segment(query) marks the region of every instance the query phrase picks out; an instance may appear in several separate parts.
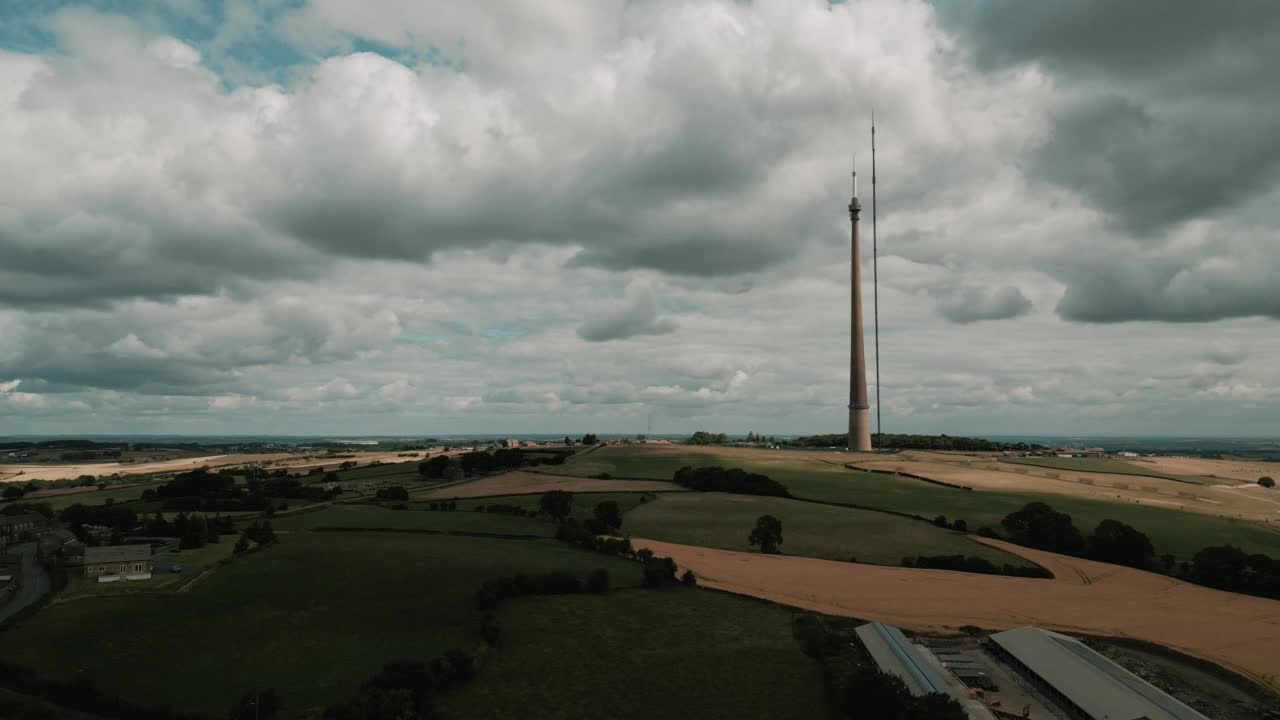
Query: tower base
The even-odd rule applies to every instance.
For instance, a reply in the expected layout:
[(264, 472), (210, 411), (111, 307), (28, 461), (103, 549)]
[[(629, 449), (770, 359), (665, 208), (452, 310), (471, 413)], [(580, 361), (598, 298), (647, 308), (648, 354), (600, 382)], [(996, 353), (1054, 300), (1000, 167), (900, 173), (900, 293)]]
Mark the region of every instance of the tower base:
[(869, 415), (869, 409), (865, 408), (851, 409), (849, 413), (848, 449), (851, 451), (870, 452), (872, 448)]

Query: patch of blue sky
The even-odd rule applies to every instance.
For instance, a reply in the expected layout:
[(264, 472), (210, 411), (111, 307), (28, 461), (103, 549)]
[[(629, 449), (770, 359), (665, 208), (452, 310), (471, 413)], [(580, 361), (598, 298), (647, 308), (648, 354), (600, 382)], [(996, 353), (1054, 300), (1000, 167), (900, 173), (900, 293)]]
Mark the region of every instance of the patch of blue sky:
[(496, 327), (484, 330), (481, 335), (488, 339), (517, 339), (527, 337), (531, 332), (525, 328), (500, 328)]
[(703, 306), (697, 303), (685, 300), (672, 298), (665, 298), (656, 300), (656, 307), (659, 313), (672, 313), (676, 314), (689, 313), (695, 313), (703, 310)]

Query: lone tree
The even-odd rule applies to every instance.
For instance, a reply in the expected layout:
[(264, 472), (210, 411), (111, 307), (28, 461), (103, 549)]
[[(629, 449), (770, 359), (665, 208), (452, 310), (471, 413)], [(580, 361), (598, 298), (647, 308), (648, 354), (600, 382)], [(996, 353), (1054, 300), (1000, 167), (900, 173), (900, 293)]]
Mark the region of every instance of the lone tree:
[(616, 531), (620, 529), (622, 524), (622, 517), (618, 502), (611, 500), (607, 500), (598, 504), (594, 510), (594, 516), (599, 525), (609, 531)]
[(1257, 481), (1259, 485), (1265, 488), (1274, 488), (1276, 483), (1272, 477), (1268, 476), (1264, 476)]
[(573, 501), (573, 495), (567, 491), (555, 490), (546, 493), (541, 496), (539, 504), (540, 510), (558, 521), (564, 520), (571, 513)]
[(758, 518), (755, 527), (748, 537), (749, 543), (753, 546), (759, 545), (761, 553), (768, 554), (775, 554), (779, 552), (779, 546), (783, 543), (782, 524), (779, 519), (771, 515), (763, 515)]

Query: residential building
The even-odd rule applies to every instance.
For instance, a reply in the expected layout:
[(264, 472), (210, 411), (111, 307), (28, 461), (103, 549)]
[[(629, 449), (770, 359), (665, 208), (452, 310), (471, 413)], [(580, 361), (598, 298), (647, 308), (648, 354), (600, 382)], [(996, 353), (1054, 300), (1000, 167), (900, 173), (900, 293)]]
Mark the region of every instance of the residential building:
[(49, 523), (45, 516), (32, 512), (15, 515), (0, 515), (0, 552), (10, 545), (29, 540), (33, 540), (48, 529)]
[(83, 557), (83, 575), (87, 578), (98, 578), (99, 582), (146, 579), (151, 577), (152, 569), (151, 546), (146, 544), (132, 544), (129, 545), (89, 547), (85, 549)]
[(502, 446), (506, 448), (516, 448), (520, 447), (520, 441), (515, 438), (507, 438), (502, 441)]

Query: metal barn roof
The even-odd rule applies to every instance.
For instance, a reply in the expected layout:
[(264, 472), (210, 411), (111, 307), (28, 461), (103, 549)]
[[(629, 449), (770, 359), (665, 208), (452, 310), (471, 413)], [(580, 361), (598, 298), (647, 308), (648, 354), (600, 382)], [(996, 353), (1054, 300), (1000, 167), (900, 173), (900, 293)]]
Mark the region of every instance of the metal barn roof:
[(913, 695), (920, 696), (932, 693), (951, 694), (947, 682), (920, 654), (918, 650), (909, 642), (899, 629), (876, 622), (858, 627), (856, 633), (880, 669), (903, 680)]
[(1071, 637), (1034, 627), (1024, 627), (991, 635), (990, 639), (1096, 720), (1209, 720), (1205, 716), (1187, 706)]

